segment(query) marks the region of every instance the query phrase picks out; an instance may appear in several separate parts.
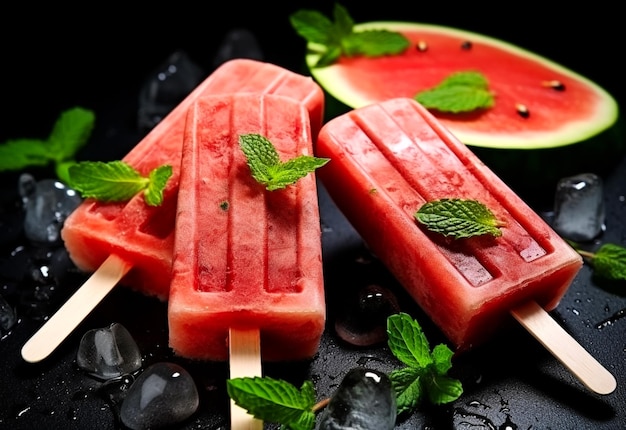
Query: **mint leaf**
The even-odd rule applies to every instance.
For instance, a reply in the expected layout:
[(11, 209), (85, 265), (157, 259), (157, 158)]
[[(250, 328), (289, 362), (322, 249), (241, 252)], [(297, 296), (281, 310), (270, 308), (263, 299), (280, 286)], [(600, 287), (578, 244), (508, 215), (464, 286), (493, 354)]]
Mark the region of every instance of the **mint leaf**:
[(446, 112), (455, 113), (468, 112), (492, 107), (494, 103), (494, 98), (488, 87), (488, 81), (481, 73), (473, 71), (464, 71), (451, 74), (439, 84), (433, 88), (418, 93), (414, 98), (426, 108)]
[(390, 316), (387, 321), (388, 344), (393, 354), (402, 362), (408, 366), (421, 369), (426, 367), (433, 363), (430, 353), (430, 347), (427, 339), (420, 327), (407, 314), (401, 313), (399, 314)]
[(16, 171), (31, 167), (44, 167), (53, 163), (60, 180), (66, 181), (67, 163), (73, 161), (76, 153), (87, 141), (92, 131), (96, 117), (92, 111), (77, 107), (63, 112), (56, 121), (50, 134), (47, 139), (19, 139), (7, 141), (0, 146), (0, 171)]
[(11, 140), (6, 142), (0, 146), (0, 171), (17, 171), (32, 166), (36, 166), (40, 167), (45, 166), (50, 162), (50, 154), (47, 146), (47, 142), (43, 140), (31, 139), (20, 139), (16, 140)]
[(315, 416), (313, 409), (315, 402), (315, 392), (312, 382), (305, 381), (300, 390), (288, 382), (267, 377), (245, 377), (243, 378), (235, 378), (227, 380), (227, 392), (237, 405), (245, 409), (256, 418), (268, 422), (279, 423), (295, 430), (310, 430), (314, 428)]
[(320, 52), (320, 57), (316, 65), (318, 67), (325, 66), (333, 63), (342, 55), (350, 57), (360, 55), (375, 57), (386, 55), (395, 55), (404, 52), (410, 45), (409, 41), (402, 33), (388, 31), (383, 29), (379, 30), (354, 31), (354, 22), (345, 7), (335, 2), (333, 13), (334, 22), (319, 12), (310, 10), (299, 10), (289, 16), (290, 22), (295, 31), (310, 43), (316, 45)]
[(408, 41), (405, 36), (399, 33), (380, 29), (382, 30), (368, 30), (351, 33), (342, 39), (343, 54), (350, 57), (361, 55), (369, 57), (378, 57), (386, 55), (396, 55), (400, 54), (406, 50), (408, 46)]
[(127, 201), (140, 192), (145, 190), (145, 200), (148, 205), (159, 205), (162, 201), (162, 191), (172, 172), (171, 166), (164, 166), (158, 167), (151, 172), (147, 179), (131, 166), (122, 161), (100, 162), (85, 161), (77, 163), (68, 167), (69, 181), (68, 185), (78, 191), (84, 198), (93, 198), (107, 202)]
[(455, 238), (465, 238), (478, 235), (489, 234), (497, 237), (502, 235), (500, 228), (503, 224), (495, 218), (495, 215), (483, 204), (474, 200), (455, 199), (442, 199), (425, 203), (414, 215), (417, 220), (426, 226), (429, 230), (440, 233), (446, 236), (451, 236)]
[(594, 253), (581, 250), (577, 250), (582, 256), (587, 258), (589, 262), (592, 266), (595, 274), (609, 280), (626, 280), (626, 248), (612, 243), (605, 243)]
[(148, 205), (153, 206), (159, 206), (163, 200), (163, 192), (169, 179), (172, 174), (172, 165), (164, 165), (156, 168), (149, 172), (149, 180), (147, 189), (145, 191), (145, 200)]
[(422, 381), (425, 387), (428, 398), (432, 404), (439, 405), (449, 403), (459, 398), (463, 392), (462, 386), (459, 380), (440, 374), (434, 374), (429, 378), (422, 378)]
[(398, 313), (388, 317), (387, 323), (388, 345), (394, 355), (407, 366), (393, 371), (389, 375), (393, 385), (396, 396), (399, 414), (415, 409), (426, 395), (429, 401), (435, 404), (444, 404), (455, 400), (463, 393), (461, 382), (446, 375), (451, 366), (451, 360), (453, 353), (446, 345), (440, 344), (431, 351), (426, 338), (419, 324), (406, 313)]
[(247, 159), (247, 163), (250, 168), (252, 176), (261, 184), (265, 185), (267, 190), (272, 191), (284, 188), (318, 168), (326, 164), (330, 160), (309, 156), (300, 156), (287, 161), (288, 162), (281, 162), (279, 155), (271, 142), (266, 138), (258, 134), (246, 134), (239, 137), (240, 146)]
[(415, 410), (421, 402), (424, 396), (422, 385), (420, 378), (423, 373), (421, 369), (410, 367), (404, 367), (399, 369), (395, 369), (389, 374), (394, 390), (396, 396), (397, 410), (398, 415)]
[(79, 107), (74, 108), (63, 112), (55, 123), (48, 139), (50, 149), (55, 160), (60, 162), (65, 160), (72, 159), (79, 149), (84, 146), (91, 134), (95, 123), (95, 116), (93, 112)]

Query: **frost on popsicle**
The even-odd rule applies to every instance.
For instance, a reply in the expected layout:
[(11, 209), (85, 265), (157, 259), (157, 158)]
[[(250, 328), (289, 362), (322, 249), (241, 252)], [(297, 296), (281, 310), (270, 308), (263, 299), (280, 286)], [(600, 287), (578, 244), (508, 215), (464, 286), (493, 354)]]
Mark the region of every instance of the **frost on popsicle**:
[(266, 138), (258, 134), (247, 134), (239, 136), (239, 142), (242, 150), (247, 158), (247, 163), (250, 168), (253, 177), (260, 183), (266, 186), (267, 190), (271, 191), (284, 188), (318, 168), (326, 164), (329, 159), (304, 155), (282, 162), (273, 144)]

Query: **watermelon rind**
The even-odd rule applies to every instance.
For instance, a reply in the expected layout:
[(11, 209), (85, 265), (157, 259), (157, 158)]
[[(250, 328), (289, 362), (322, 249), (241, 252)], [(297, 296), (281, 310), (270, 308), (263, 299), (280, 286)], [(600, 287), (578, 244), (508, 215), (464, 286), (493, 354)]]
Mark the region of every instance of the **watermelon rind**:
[[(542, 65), (582, 83), (597, 94), (599, 101), (591, 116), (582, 121), (571, 121), (554, 131), (533, 133), (509, 133), (505, 135), (497, 133), (474, 132), (466, 130), (457, 130), (452, 126), (448, 126), (458, 139), (467, 145), (486, 148), (519, 149), (532, 149), (551, 148), (570, 145), (586, 141), (614, 126), (618, 120), (619, 112), (617, 103), (613, 97), (600, 86), (581, 75), (544, 57), (507, 42), (474, 32), (438, 25), (408, 22), (381, 21), (355, 24), (355, 31), (378, 29), (386, 29), (392, 31), (426, 31), (440, 33), (460, 39), (493, 46)], [(350, 85), (349, 76), (342, 76), (336, 64), (322, 67), (316, 67), (322, 47), (310, 42), (307, 47), (306, 63), (311, 74), (330, 96), (350, 108), (357, 108), (382, 100), (375, 100), (370, 95), (356, 89)], [(406, 94), (407, 98), (415, 94)]]

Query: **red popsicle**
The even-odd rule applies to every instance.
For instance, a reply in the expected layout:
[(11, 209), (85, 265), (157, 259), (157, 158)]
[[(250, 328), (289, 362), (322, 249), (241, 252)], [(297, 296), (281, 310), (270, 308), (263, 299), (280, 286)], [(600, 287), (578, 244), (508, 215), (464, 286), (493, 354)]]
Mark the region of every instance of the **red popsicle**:
[(122, 159), (144, 174), (162, 164), (170, 164), (174, 170), (165, 191), (163, 205), (155, 207), (146, 205), (141, 194), (124, 203), (103, 203), (88, 199), (66, 220), (62, 232), (65, 245), (74, 263), (82, 270), (95, 273), (23, 347), (22, 356), (26, 361), (37, 362), (48, 356), (118, 282), (150, 296), (164, 300), (168, 297), (173, 246), (180, 163), (186, 111), (199, 96), (237, 92), (270, 93), (291, 97), (304, 104), (308, 110), (314, 136), (322, 125), (324, 98), (321, 88), (310, 78), (269, 63), (246, 59), (236, 59), (223, 64), (210, 75)]
[[(559, 338), (553, 333), (546, 337), (544, 330), (560, 329), (546, 312), (556, 307), (582, 265), (582, 258), (464, 145), (449, 132), (426, 110), (411, 98), (390, 100), (355, 110), (334, 119), (324, 125), (318, 137), (316, 154), (332, 160), (319, 174), (330, 195), (372, 250), (460, 351), (479, 345), (512, 320), (511, 313), (530, 330), (586, 383), (598, 392), (611, 392), (615, 387), (615, 379), (562, 330)], [(484, 235), (456, 240), (430, 230), (416, 222), (415, 212), (426, 203), (437, 200), (456, 198), (473, 200), (484, 204), (502, 224), (500, 237)], [(589, 373), (589, 367), (598, 371)]]
[(271, 140), (283, 161), (302, 155), (312, 155), (312, 143), (307, 110), (299, 103), (281, 96), (267, 95), (235, 94), (228, 96), (202, 98), (190, 109), (183, 154), (176, 226), (176, 236), (168, 314), (169, 320), (170, 345), (177, 354), (194, 359), (223, 360), (228, 359), (228, 330), (232, 328), (261, 330), (261, 356), (265, 360), (294, 360), (310, 358), (316, 353), (324, 326), (325, 312), (321, 255), (321, 235), (315, 176), (311, 173), (283, 189), (269, 191), (253, 178), (238, 140), (240, 135), (257, 134)]

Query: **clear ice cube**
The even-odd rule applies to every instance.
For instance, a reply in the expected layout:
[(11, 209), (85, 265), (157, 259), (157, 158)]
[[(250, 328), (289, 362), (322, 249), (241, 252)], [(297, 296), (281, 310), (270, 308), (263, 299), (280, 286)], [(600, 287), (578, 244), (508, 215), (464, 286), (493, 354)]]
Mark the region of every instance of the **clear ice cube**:
[(153, 429), (166, 427), (182, 422), (193, 414), (199, 406), (199, 397), (197, 388), (191, 376), (184, 368), (177, 364), (168, 362), (159, 362), (150, 366), (140, 375), (129, 389), (121, 407), (120, 416), (122, 423), (130, 429)]
[(118, 323), (114, 323), (107, 327), (90, 330), (84, 334), (81, 340), (77, 354), (77, 364), (79, 368), (97, 378), (105, 380), (119, 377), (125, 374), (134, 372), (140, 369), (142, 364), (141, 354), (135, 340), (124, 326)]
[(353, 368), (345, 376), (322, 414), (319, 427), (320, 430), (339, 430), (343, 429), (364, 430), (389, 430), (394, 429), (397, 415), (396, 397), (389, 377), (384, 373), (376, 370), (364, 368)]
[(30, 241), (43, 244), (60, 244), (61, 240), (60, 232), (66, 219), (83, 200), (73, 189), (67, 187), (61, 182), (51, 179), (45, 179), (38, 181), (30, 174), (25, 173), (20, 176), (18, 188), (26, 211), (24, 222), (24, 233)]
[(149, 131), (157, 124), (176, 106), (202, 81), (206, 74), (202, 68), (192, 61), (186, 52), (178, 50), (174, 52), (155, 70), (148, 77), (140, 90), (138, 112), (138, 127), (143, 132)]
[(3, 335), (11, 330), (11, 329), (17, 322), (17, 315), (15, 309), (6, 301), (2, 295), (0, 295), (0, 334)]
[(555, 192), (553, 229), (564, 238), (575, 241), (590, 241), (597, 237), (605, 228), (605, 204), (602, 178), (593, 173), (583, 173), (563, 178), (558, 181)]

